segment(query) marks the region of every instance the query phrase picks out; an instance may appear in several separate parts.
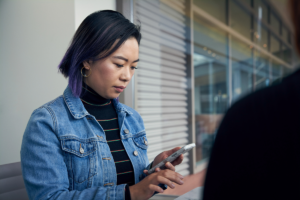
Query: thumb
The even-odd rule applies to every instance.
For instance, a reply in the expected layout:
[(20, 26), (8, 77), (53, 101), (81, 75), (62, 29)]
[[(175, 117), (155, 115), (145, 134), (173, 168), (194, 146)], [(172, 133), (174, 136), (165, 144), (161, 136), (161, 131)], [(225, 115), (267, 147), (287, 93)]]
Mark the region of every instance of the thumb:
[(148, 170), (144, 170), (143, 172), (147, 175), (148, 175)]

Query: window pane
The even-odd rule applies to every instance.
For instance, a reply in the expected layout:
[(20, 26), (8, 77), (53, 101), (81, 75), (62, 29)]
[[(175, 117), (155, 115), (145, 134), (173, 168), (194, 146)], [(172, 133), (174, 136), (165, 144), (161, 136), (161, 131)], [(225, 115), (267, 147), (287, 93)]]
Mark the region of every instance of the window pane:
[(254, 75), (254, 89), (256, 90), (270, 85), (269, 62), (269, 58), (257, 51), (253, 51), (255, 52), (254, 61), (255, 72)]
[(269, 49), (268, 44), (268, 33), (267, 29), (263, 26), (262, 25), (261, 23), (254, 22), (254, 43), (255, 43), (267, 50)]
[(270, 52), (277, 57), (281, 58), (280, 46), (280, 42), (275, 36), (271, 35), (270, 42)]
[(282, 54), (282, 59), (289, 64), (293, 63), (292, 62), (292, 49), (288, 48), (287, 46), (283, 44), (282, 47), (282, 52), (281, 56)]
[(194, 82), (195, 94), (194, 92), (195, 99), (196, 139), (197, 143), (196, 156), (197, 165), (204, 159), (209, 157), (211, 147), (212, 147), (214, 136), (219, 123), (223, 115), (227, 108), (228, 103), (227, 84), (227, 34), (223, 31), (217, 28), (215, 25), (211, 24), (197, 15), (194, 16)]
[(288, 37), (288, 31), (286, 27), (282, 27), (282, 37), (285, 42), (288, 43), (289, 38)]
[(203, 10), (211, 15), (220, 21), (226, 24), (226, 1), (224, 0), (195, 0), (193, 4), (199, 7)]
[(283, 77), (290, 75), (293, 71), (293, 70), (286, 67), (283, 67)]
[(272, 12), (270, 20), (272, 29), (273, 29), (273, 31), (279, 35), (280, 33), (280, 24), (278, 19)]
[(272, 63), (272, 83), (276, 83), (280, 82), (281, 79), (283, 75), (283, 67), (278, 63), (274, 61), (270, 62)]
[(261, 19), (267, 23), (268, 21), (268, 10), (266, 5), (264, 5), (266, 4), (261, 1), (263, 0), (256, 0), (252, 1), (254, 2), (254, 8), (256, 15), (257, 13), (257, 18), (261, 17)]
[(230, 24), (231, 28), (235, 30), (241, 34), (248, 39), (251, 40), (251, 19), (250, 14), (249, 14), (238, 5), (236, 4), (234, 0), (230, 0), (229, 2), (230, 10)]
[(252, 91), (253, 83), (253, 64), (252, 51), (252, 47), (232, 37), (231, 43), (232, 51), (232, 88), (233, 102), (239, 99)]
[(243, 0), (242, 2), (247, 5), (247, 6), (252, 7), (251, 2), (251, 0)]

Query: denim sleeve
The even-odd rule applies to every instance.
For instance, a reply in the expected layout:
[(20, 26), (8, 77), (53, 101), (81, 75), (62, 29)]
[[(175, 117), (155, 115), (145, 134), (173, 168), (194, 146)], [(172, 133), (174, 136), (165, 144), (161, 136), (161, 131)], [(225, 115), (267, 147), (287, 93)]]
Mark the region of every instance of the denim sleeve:
[(27, 125), (23, 138), (21, 150), (21, 161), (23, 176), (29, 199), (34, 200), (64, 200), (68, 199), (73, 200), (73, 199), (80, 200), (91, 200), (95, 199), (99, 200), (108, 199), (115, 200), (124, 199), (125, 195), (125, 184), (121, 185), (106, 187), (94, 187), (80, 191), (72, 190), (74, 191), (69, 191), (69, 184), (68, 173), (59, 140), (56, 134), (55, 134), (57, 130), (55, 117), (52, 111), (47, 107), (43, 107), (34, 111)]

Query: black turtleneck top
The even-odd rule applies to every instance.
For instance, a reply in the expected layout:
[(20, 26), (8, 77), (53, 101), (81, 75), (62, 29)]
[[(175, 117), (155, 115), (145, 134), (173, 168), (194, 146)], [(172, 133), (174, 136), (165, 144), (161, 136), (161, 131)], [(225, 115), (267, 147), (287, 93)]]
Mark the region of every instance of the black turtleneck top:
[(117, 176), (117, 185), (122, 184), (127, 184), (125, 189), (126, 193), (125, 194), (126, 200), (130, 199), (130, 195), (128, 186), (134, 184), (134, 178), (133, 167), (131, 162), (129, 158), (121, 141), (120, 133), (120, 129), (118, 121), (118, 116), (116, 111), (113, 105), (112, 100), (103, 98), (87, 85), (83, 84), (82, 94), (81, 94), (80, 98), (84, 106), (89, 113), (94, 116), (100, 125), (103, 129), (105, 133), (107, 142), (110, 148), (111, 153), (113, 157), (115, 164)]

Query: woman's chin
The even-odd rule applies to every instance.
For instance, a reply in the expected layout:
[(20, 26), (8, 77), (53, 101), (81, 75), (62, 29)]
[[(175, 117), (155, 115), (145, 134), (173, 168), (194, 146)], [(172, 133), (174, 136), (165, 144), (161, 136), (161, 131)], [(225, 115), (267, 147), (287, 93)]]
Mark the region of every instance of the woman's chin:
[(120, 93), (116, 94), (109, 95), (109, 98), (106, 99), (114, 99), (119, 97)]

